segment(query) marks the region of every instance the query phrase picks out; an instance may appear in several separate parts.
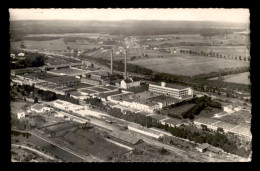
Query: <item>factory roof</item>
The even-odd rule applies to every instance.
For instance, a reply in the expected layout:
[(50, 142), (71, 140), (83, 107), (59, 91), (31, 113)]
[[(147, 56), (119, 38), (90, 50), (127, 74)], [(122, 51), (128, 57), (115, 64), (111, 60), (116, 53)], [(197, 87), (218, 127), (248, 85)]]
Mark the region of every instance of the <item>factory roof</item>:
[(198, 117), (200, 118), (196, 118), (195, 121), (196, 122), (198, 122), (202, 124), (211, 125), (215, 123), (220, 122), (220, 121), (213, 119), (202, 117)]
[(113, 92), (104, 93), (100, 93), (98, 96), (98, 97), (103, 98), (107, 98), (109, 96), (113, 95), (122, 94), (120, 92), (116, 91)]
[(169, 119), (162, 121), (166, 124), (168, 124), (176, 126), (177, 125), (181, 124), (183, 122), (181, 120), (172, 118), (169, 118)]
[(40, 110), (45, 107), (44, 105), (36, 103), (36, 105), (35, 103), (32, 107), (31, 105), (31, 109), (38, 110)]
[(97, 93), (98, 92), (87, 89), (81, 89), (77, 91), (89, 94)]
[(172, 97), (161, 95), (158, 96), (150, 98), (151, 101), (158, 102), (172, 102), (176, 103), (180, 101), (180, 100), (177, 99)]
[[(188, 87), (178, 85), (174, 84), (166, 84), (165, 88), (166, 87), (167, 88), (171, 88), (180, 90), (188, 88)], [(151, 85), (161, 86), (162, 88), (161, 83), (149, 83), (149, 87)]]
[(137, 138), (134, 136), (130, 136), (124, 133), (116, 132), (118, 133), (112, 132), (110, 132), (109, 135), (119, 139), (127, 142), (132, 144), (136, 144), (142, 139)]
[(154, 114), (155, 115), (151, 115), (149, 116), (159, 121), (160, 120), (168, 118), (166, 116)]
[(144, 92), (143, 92), (135, 94), (135, 97), (138, 98), (143, 99), (147, 99), (152, 98), (156, 96), (160, 96), (155, 94), (152, 92), (146, 91)]

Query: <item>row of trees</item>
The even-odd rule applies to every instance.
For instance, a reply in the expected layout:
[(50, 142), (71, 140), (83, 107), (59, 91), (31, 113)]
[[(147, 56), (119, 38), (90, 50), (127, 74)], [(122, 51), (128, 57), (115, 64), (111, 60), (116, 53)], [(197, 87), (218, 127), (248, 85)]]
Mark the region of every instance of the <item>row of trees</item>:
[[(96, 106), (107, 112), (107, 114), (111, 115), (111, 116), (126, 120), (126, 121), (133, 122), (137, 123), (143, 126), (150, 127), (154, 127), (162, 129), (169, 132), (174, 136), (184, 138), (193, 141), (197, 143), (208, 143), (214, 146), (222, 148), (225, 152), (236, 154), (244, 157), (248, 157), (249, 153), (249, 151), (245, 151), (245, 149), (240, 147), (236, 145), (236, 142), (231, 140), (227, 138), (227, 135), (222, 134), (221, 131), (210, 133), (206, 131), (201, 132), (193, 131), (184, 127), (172, 127), (167, 124), (163, 125), (160, 123), (155, 119), (150, 117), (151, 116), (146, 116), (130, 112), (123, 114), (120, 109), (116, 108), (112, 108), (107, 105), (103, 105), (101, 100), (95, 98), (91, 98), (91, 99), (86, 100), (86, 102)], [(202, 101), (203, 100), (207, 101), (208, 100), (201, 98), (203, 99), (197, 99), (198, 103)]]
[(233, 55), (227, 54), (229, 55), (225, 55), (215, 52), (208, 52), (210, 53), (202, 51), (198, 52), (200, 51), (186, 50), (182, 49), (181, 48), (180, 53), (192, 55), (198, 55), (202, 56), (213, 57), (225, 59), (232, 59), (239, 60), (250, 61), (251, 58), (250, 57), (246, 58), (244, 55), (244, 57), (240, 55), (240, 56)]

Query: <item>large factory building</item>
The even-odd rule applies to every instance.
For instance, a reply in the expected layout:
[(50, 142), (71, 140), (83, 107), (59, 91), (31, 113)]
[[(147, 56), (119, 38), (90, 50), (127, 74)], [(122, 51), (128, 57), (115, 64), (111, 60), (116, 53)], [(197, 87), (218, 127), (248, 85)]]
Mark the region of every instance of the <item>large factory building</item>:
[(162, 82), (161, 85), (151, 84), (149, 84), (149, 91), (156, 93), (165, 95), (176, 98), (181, 100), (185, 100), (193, 97), (193, 90), (189, 87), (185, 87), (174, 85), (169, 85), (167, 88), (165, 82)]

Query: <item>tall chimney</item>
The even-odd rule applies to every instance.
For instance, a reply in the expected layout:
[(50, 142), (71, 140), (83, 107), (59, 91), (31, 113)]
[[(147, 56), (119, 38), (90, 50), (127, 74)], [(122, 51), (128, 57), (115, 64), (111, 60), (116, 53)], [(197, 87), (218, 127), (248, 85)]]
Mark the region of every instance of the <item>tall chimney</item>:
[(111, 50), (111, 74), (113, 74), (113, 50)]
[(125, 50), (125, 79), (127, 79), (127, 50)]

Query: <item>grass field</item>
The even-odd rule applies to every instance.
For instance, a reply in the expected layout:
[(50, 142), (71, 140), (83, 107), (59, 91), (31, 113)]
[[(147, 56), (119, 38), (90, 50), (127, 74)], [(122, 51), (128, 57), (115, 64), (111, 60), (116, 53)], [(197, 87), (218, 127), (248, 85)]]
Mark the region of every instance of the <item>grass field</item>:
[[(231, 75), (224, 76), (224, 82), (229, 82), (243, 84), (250, 85), (251, 83), (250, 84), (250, 80), (249, 78), (250, 74), (249, 72), (246, 72), (242, 73)], [(208, 79), (211, 80), (217, 80), (218, 78), (216, 77), (214, 78)]]
[(114, 157), (115, 155), (119, 155), (123, 153), (127, 152), (127, 150), (123, 148), (109, 142), (105, 140), (102, 136), (95, 133), (94, 131), (90, 130), (85, 130), (79, 129), (77, 132), (73, 133), (71, 132), (64, 137), (66, 139), (72, 142), (73, 142), (75, 147), (80, 149), (95, 156), (96, 157), (104, 160), (108, 160), (110, 157)]
[(182, 113), (193, 107), (195, 104), (187, 104), (183, 105), (173, 108), (165, 110), (162, 110), (161, 112), (166, 115), (168, 114), (172, 114), (181, 115), (181, 113)]
[[(80, 50), (92, 48), (96, 47), (97, 48), (101, 46), (99, 45), (92, 44), (88, 44), (85, 42), (68, 42), (66, 45), (63, 40), (64, 39), (55, 39), (57, 40), (40, 41), (36, 41), (26, 40), (22, 41), (25, 43), (23, 43), (27, 49), (39, 49), (56, 50), (66, 50), (68, 46), (69, 47), (72, 49), (78, 49)], [(11, 47), (15, 49), (20, 48), (20, 46), (22, 42), (20, 41), (16, 42), (12, 42), (11, 44)]]
[(235, 60), (228, 60), (216, 58), (212, 58), (199, 56), (186, 56), (180, 57), (174, 57), (156, 58), (142, 59), (129, 62), (130, 63), (142, 66), (155, 71), (160, 72), (179, 75), (193, 76), (199, 74), (214, 72), (219, 71), (219, 69), (230, 68), (240, 67), (245, 66), (249, 66), (249, 63)]

